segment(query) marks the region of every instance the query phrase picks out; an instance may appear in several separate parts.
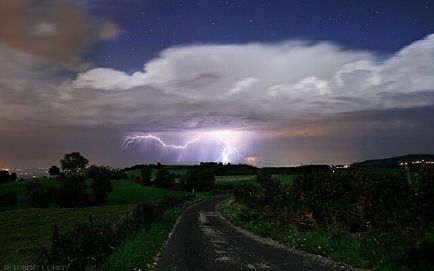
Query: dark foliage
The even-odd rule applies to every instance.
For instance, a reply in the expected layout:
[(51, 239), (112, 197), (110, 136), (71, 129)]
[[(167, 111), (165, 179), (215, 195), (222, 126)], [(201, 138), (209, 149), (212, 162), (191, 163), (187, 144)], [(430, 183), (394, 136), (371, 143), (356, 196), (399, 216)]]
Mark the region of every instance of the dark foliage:
[(3, 193), (5, 194), (0, 194), (0, 207), (11, 207), (16, 206), (17, 202), (17, 198), (15, 193)]
[(375, 229), (383, 231), (391, 231), (396, 228), (409, 227), (421, 229), (424, 233), (433, 226), (434, 218), (434, 168), (424, 168), (418, 174), (414, 184), (410, 185), (404, 175), (374, 174), (351, 172), (342, 173), (320, 172), (299, 176), (295, 181), (293, 186), (283, 187), (264, 172), (258, 172), (257, 179), (261, 184), (260, 188), (249, 186), (241, 186), (233, 190), (236, 201), (248, 206), (263, 209), (269, 206), (274, 212), (287, 219), (299, 220), (300, 216), (309, 216), (316, 226), (327, 228), (331, 227), (347, 229), (353, 232), (359, 232), (369, 229)]
[(57, 176), (60, 174), (60, 170), (59, 167), (58, 167), (54, 165), (52, 166), (51, 166), (48, 172), (49, 172), (50, 176)]
[(126, 218), (118, 224), (110, 213), (105, 222), (99, 225), (93, 225), (92, 218), (89, 218), (89, 223), (76, 225), (73, 231), (59, 235), (58, 228), (54, 226), (53, 237), (50, 247), (44, 248), (39, 256), (36, 260), (36, 264), (43, 266), (62, 265), (66, 265), (68, 270), (87, 270), (91, 268), (95, 269), (99, 265), (125, 240), (132, 237), (139, 230), (144, 226), (157, 220), (166, 209), (184, 203), (190, 197), (180, 197), (177, 198), (169, 197), (153, 202), (140, 204), (130, 210)]
[(89, 205), (89, 196), (86, 192), (86, 186), (82, 177), (76, 176), (64, 176), (59, 179), (60, 185), (56, 192), (55, 199), (57, 204), (62, 207), (81, 207)]
[(215, 185), (215, 178), (212, 170), (202, 166), (194, 166), (187, 172), (188, 173), (179, 180), (183, 189), (189, 191), (209, 191), (213, 189)]
[(9, 172), (7, 171), (1, 170), (0, 173), (0, 183), (5, 183), (10, 181), (9, 176)]
[(319, 172), (331, 172), (332, 168), (328, 165), (300, 165), (302, 166), (292, 167), (265, 167), (262, 169), (270, 174), (307, 174)]
[(0, 173), (0, 183), (4, 183), (14, 181), (18, 179), (17, 175), (18, 174), (14, 173), (9, 174), (9, 172), (5, 170), (1, 170)]
[(51, 188), (42, 186), (39, 182), (35, 181), (26, 186), (26, 195), (28, 204), (33, 207), (40, 208), (47, 208), (50, 204), (52, 202), (53, 194), (53, 189)]
[(112, 191), (113, 187), (112, 186), (111, 179), (113, 179), (117, 171), (107, 166), (99, 166), (91, 165), (86, 171), (85, 176), (94, 180), (91, 186), (92, 190), (90, 197), (89, 205), (98, 205), (96, 206), (102, 205), (106, 203), (108, 198), (108, 193)]
[(434, 222), (434, 167), (422, 167), (410, 183), (404, 175), (390, 174), (373, 174), (350, 171), (333, 173), (334, 172), (318, 172), (299, 176), (292, 186), (283, 187), (263, 173), (258, 171), (258, 180), (262, 186), (245, 185), (234, 188), (235, 202), (248, 208), (245, 219), (253, 219), (249, 211), (268, 217), (282, 224), (290, 223), (304, 229), (321, 231), (326, 230), (351, 232), (368, 241), (373, 239), (381, 246), (392, 249), (397, 248), (401, 249), (406, 257), (400, 256), (395, 262), (399, 261), (400, 266), (412, 267), (417, 270), (432, 270), (433, 264), (434, 243), (426, 238), (426, 234), (433, 230)]
[(151, 177), (152, 169), (150, 166), (145, 166), (145, 167), (141, 169), (140, 174), (141, 172), (141, 178), (139, 179), (139, 183), (144, 186), (148, 186), (152, 185)]
[(157, 187), (169, 189), (173, 187), (175, 184), (175, 175), (167, 170), (166, 168), (161, 168), (157, 173), (154, 183)]
[(73, 176), (82, 174), (85, 170), (89, 163), (89, 161), (78, 152), (73, 152), (65, 155), (64, 159), (60, 160), (60, 162), (62, 169), (65, 174), (69, 176)]
[(257, 168), (253, 166), (244, 164), (229, 164), (231, 163), (226, 164), (213, 162), (205, 162), (207, 163), (202, 162), (199, 166), (203, 169), (210, 171), (216, 176), (238, 175), (249, 175), (256, 174)]

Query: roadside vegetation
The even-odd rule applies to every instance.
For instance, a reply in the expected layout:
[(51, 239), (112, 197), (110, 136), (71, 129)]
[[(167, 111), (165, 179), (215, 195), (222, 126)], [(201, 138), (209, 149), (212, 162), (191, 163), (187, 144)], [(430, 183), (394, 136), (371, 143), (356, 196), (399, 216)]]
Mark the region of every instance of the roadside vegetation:
[[(3, 174), (8, 181), (0, 185), (0, 219), (5, 222), (0, 225), (0, 265), (30, 266), (34, 264), (41, 266), (68, 266), (67, 270), (90, 270), (97, 269), (108, 270), (109, 266), (138, 267), (145, 270), (155, 257), (165, 241), (178, 215), (184, 208), (202, 198), (204, 194), (231, 193), (233, 186), (228, 190), (217, 191), (215, 175), (240, 174), (253, 177), (257, 169), (246, 165), (224, 165), (220, 163), (205, 163), (195, 166), (138, 165), (120, 170), (104, 166), (89, 165), (89, 161), (78, 152), (66, 154), (60, 163), (60, 167), (52, 166), (49, 171), (50, 177), (27, 180), (18, 180), (9, 174)], [(134, 246), (139, 246), (143, 249), (134, 252)]]
[(301, 175), (295, 179), (293, 185), (282, 185), (266, 172), (262, 171), (258, 172), (256, 180), (259, 185), (248, 184), (239, 186), (234, 189), (234, 200), (221, 205), (220, 210), (228, 220), (259, 235), (272, 238), (288, 245), (305, 251), (330, 257), (335, 260), (366, 268), (373, 268), (377, 270), (433, 270), (434, 264), (432, 256), (434, 252), (434, 169), (430, 167), (419, 168), (410, 180), (404, 174), (352, 171), (337, 172), (329, 171), (315, 172)]

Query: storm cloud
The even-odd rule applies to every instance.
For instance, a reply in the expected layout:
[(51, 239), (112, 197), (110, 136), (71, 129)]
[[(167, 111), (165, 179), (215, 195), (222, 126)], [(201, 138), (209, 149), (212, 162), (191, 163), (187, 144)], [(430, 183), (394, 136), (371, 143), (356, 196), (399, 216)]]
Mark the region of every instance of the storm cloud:
[[(379, 131), (386, 133), (400, 133), (394, 146), (416, 135), (408, 131), (409, 124), (418, 125), (423, 134), (432, 134), (431, 116), (434, 99), (434, 34), (406, 46), (392, 55), (383, 55), (370, 51), (350, 50), (330, 42), (287, 41), (278, 43), (228, 44), (223, 45), (207, 44), (198, 44), (175, 47), (164, 50), (154, 59), (144, 64), (143, 69), (133, 73), (107, 68), (93, 68), (77, 74), (66, 73), (64, 68), (6, 46), (0, 46), (0, 118), (2, 131), (30, 131), (36, 129), (51, 129), (65, 127), (79, 127), (98, 130), (113, 129), (119, 134), (137, 131), (173, 133), (204, 129), (236, 129), (259, 131), (257, 149), (248, 155), (260, 156), (260, 149), (266, 145), (273, 148), (262, 152), (264, 159), (272, 163), (276, 160), (293, 163), (310, 153), (282, 160), (272, 149), (282, 149), (278, 142), (292, 148), (293, 154), (298, 148), (310, 146), (312, 158), (316, 150), (328, 148), (323, 154), (309, 160), (315, 162), (327, 161), (327, 153), (333, 153), (331, 146), (344, 150), (362, 138), (377, 138), (373, 141), (381, 145)], [(360, 148), (359, 155), (352, 156), (342, 151), (341, 161), (369, 155)], [(419, 142), (434, 151), (434, 146), (427, 141), (427, 137), (421, 137)], [(348, 131), (344, 137), (338, 132), (344, 130)], [(273, 143), (267, 142), (271, 138), (278, 139)], [(321, 143), (322, 147), (315, 145), (314, 140)], [(412, 117), (402, 118), (406, 112)], [(371, 112), (378, 112), (374, 119)], [(394, 151), (390, 146), (389, 153)]]

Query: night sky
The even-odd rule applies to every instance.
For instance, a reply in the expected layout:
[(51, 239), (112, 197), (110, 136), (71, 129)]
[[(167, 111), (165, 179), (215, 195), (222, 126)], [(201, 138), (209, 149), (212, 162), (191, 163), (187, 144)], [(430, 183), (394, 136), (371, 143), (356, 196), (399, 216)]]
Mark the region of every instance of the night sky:
[(245, 1), (105, 0), (47, 1), (1, 0), (0, 9), (0, 167), (37, 167), (54, 165), (68, 152), (79, 151), (93, 163), (121, 167), (138, 163), (190, 164), (205, 161), (214, 161), (282, 166), (316, 163), (345, 163), (411, 153), (434, 153), (434, 1)]

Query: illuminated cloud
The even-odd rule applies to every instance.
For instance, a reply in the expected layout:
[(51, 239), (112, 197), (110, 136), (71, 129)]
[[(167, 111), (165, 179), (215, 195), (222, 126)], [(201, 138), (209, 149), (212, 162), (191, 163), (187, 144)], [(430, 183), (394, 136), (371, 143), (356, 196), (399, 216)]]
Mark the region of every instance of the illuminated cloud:
[[(208, 128), (243, 128), (248, 130), (277, 128), (281, 123), (329, 118), (341, 113), (429, 106), (434, 105), (434, 34), (405, 47), (394, 55), (384, 57), (371, 52), (348, 50), (328, 42), (314, 43), (295, 41), (271, 44), (197, 45), (175, 47), (162, 51), (158, 57), (145, 64), (143, 70), (132, 74), (108, 68), (94, 68), (78, 74), (73, 78), (66, 79), (61, 68), (6, 47), (0, 47), (1, 72), (0, 117), (7, 125), (26, 127), (25, 123), (31, 126), (115, 126), (132, 131), (177, 131)], [(11, 123), (11, 109), (19, 114), (19, 125)], [(51, 32), (50, 27), (42, 26), (40, 31)], [(304, 133), (297, 131), (286, 131), (296, 136)], [(321, 134), (315, 129), (306, 134)], [(15, 103), (26, 106), (14, 107)]]
[[(233, 125), (235, 120), (242, 126), (254, 124), (310, 118), (322, 118), (340, 113), (378, 109), (408, 108), (433, 105), (434, 75), (434, 34), (403, 48), (393, 56), (383, 57), (370, 52), (347, 50), (331, 43), (286, 42), (274, 44), (218, 45), (196, 45), (177, 47), (165, 50), (155, 59), (145, 64), (143, 70), (132, 74), (105, 68), (92, 69), (78, 75), (76, 79), (66, 84), (71, 96), (81, 101), (79, 112), (93, 111), (98, 114), (94, 103), (89, 101), (89, 95), (99, 95), (98, 103), (119, 113), (112, 116), (111, 121), (117, 123), (134, 123), (158, 129), (173, 128), (200, 128), (209, 125)], [(106, 92), (112, 90), (120, 92)]]

